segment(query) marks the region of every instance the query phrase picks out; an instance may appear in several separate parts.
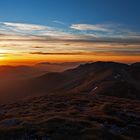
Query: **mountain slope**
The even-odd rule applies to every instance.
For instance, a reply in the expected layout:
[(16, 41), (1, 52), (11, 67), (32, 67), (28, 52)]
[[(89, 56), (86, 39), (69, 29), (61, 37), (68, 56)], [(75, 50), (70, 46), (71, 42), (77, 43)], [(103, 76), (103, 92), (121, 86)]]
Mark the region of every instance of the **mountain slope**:
[(57, 93), (63, 92), (64, 93), (74, 93), (87, 92), (87, 94), (104, 94), (110, 96), (114, 96), (128, 98), (132, 98), (139, 99), (140, 97), (139, 93), (140, 89), (139, 90), (140, 84), (140, 78), (139, 80), (140, 70), (139, 63), (130, 65), (120, 63), (110, 62), (96, 62), (94, 63), (90, 63), (81, 65), (77, 68), (68, 70), (60, 73), (49, 73), (37, 78), (31, 80), (29, 85), (31, 89), (32, 90), (38, 92), (44, 92), (48, 93), (52, 92)]
[[(77, 68), (58, 73), (49, 73), (27, 81), (22, 88), (18, 90), (18, 94), (25, 96), (24, 92), (28, 92), (31, 98), (19, 98), (22, 100), (16, 102), (0, 104), (0, 140), (8, 140), (12, 139), (17, 140), (39, 140), (37, 139), (46, 140), (83, 140), (138, 140), (140, 137), (140, 101), (139, 92), (140, 94), (139, 85), (140, 81), (139, 77), (140, 71), (139, 63), (129, 65), (110, 62), (98, 62), (81, 65)], [(42, 91), (45, 95), (41, 95)]]

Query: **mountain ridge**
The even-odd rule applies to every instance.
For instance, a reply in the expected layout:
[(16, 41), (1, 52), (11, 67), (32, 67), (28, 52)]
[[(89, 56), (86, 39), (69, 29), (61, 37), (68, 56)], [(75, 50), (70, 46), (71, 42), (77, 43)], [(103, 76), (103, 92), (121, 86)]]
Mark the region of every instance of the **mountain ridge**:
[[(83, 64), (80, 65), (76, 68), (67, 70), (63, 72), (54, 72), (48, 73), (36, 78), (32, 79), (31, 84), (31, 85), (36, 87), (35, 90), (41, 90), (44, 92), (57, 92), (55, 93), (63, 92), (70, 93), (87, 92), (91, 92), (96, 86), (96, 92), (97, 90), (97, 86), (101, 89), (102, 87), (109, 86), (110, 88), (116, 84), (120, 88), (119, 83), (121, 83), (123, 89), (123, 85), (125, 87), (124, 91), (128, 92), (126, 87), (130, 87), (134, 90), (134, 94), (139, 91), (139, 84), (137, 85), (135, 84), (140, 82), (139, 76), (140, 72), (139, 63), (132, 64), (130, 65), (121, 63), (111, 62), (103, 62), (99, 61), (99, 62)], [(138, 97), (139, 99), (139, 94)]]

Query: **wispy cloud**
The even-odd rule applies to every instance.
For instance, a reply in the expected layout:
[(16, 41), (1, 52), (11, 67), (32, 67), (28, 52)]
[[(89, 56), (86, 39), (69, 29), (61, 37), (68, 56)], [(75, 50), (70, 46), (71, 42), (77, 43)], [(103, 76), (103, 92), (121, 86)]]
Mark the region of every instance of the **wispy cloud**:
[(69, 27), (76, 30), (82, 30), (80, 31), (87, 30), (98, 31), (102, 31), (107, 32), (111, 30), (107, 28), (103, 25), (99, 25), (85, 24), (73, 24)]
[(30, 52), (30, 54), (44, 55), (83, 55), (88, 54), (90, 53), (86, 53), (82, 52), (84, 53), (80, 52), (71, 52), (73, 53), (67, 52), (60, 52), (56, 53), (54, 52), (50, 53), (44, 52)]
[(91, 56), (91, 55), (96, 56), (124, 56), (122, 55), (127, 56), (131, 56), (131, 55), (135, 56), (139, 56), (140, 55), (140, 51), (134, 50), (112, 50), (112, 49), (107, 51), (101, 50), (96, 51), (84, 52), (79, 52), (81, 51), (77, 52), (79, 51), (75, 52), (36, 52), (38, 51), (34, 52), (29, 52), (29, 54), (36, 55), (77, 55), (81, 56), (85, 55), (88, 56), (86, 55)]
[(137, 57), (137, 60), (140, 59), (140, 32), (120, 26), (103, 24), (77, 24), (67, 25), (63, 26), (62, 23), (58, 21), (54, 21), (58, 24), (61, 24), (62, 26), (56, 26), (40, 25), (24, 23), (0, 22), (0, 58), (11, 56), (17, 59), (25, 59), (25, 57), (29, 57), (29, 58), (34, 60), (36, 58), (40, 59), (49, 58), (53, 60), (65, 58), (69, 59), (69, 56), (72, 60), (75, 58), (80, 61), (85, 59), (90, 60), (95, 60), (95, 57), (97, 57), (97, 60), (102, 59), (105, 57), (115, 58), (117, 57), (118, 59), (123, 58), (127, 56), (127, 60), (128, 58), (135, 59), (133, 57)]
[(23, 23), (19, 23), (5, 22), (1, 22), (0, 25), (0, 31), (3, 31), (1, 32), (8, 34), (6, 33), (21, 35), (37, 35), (42, 31), (52, 31), (55, 29), (52, 27), (41, 25), (31, 24)]
[(21, 30), (25, 31), (23, 30), (30, 31), (36, 31), (40, 30), (49, 29), (49, 27), (38, 25), (30, 24), (18, 23), (4, 22), (3, 25), (5, 25), (5, 26), (10, 28), (13, 29), (11, 28), (15, 29), (23, 31)]
[(66, 30), (54, 27), (46, 26), (31, 24), (19, 23), (3, 22), (4, 23), (0, 23), (0, 33), (3, 34), (21, 35), (36, 36), (46, 37), (50, 39), (54, 38), (55, 39), (84, 39), (84, 35), (76, 35), (70, 32), (68, 29)]
[(54, 20), (53, 22), (58, 24), (65, 25), (67, 25), (63, 22), (58, 20)]
[[(5, 35), (3, 34), (9, 35), (13, 35), (19, 38), (21, 38), (17, 36), (32, 37), (36, 38), (39, 37), (43, 39), (50, 39), (69, 40), (81, 40), (99, 41), (108, 41), (113, 42), (111, 41), (122, 42), (126, 42), (130, 41), (135, 42), (135, 41), (140, 42), (140, 32), (138, 32), (118, 26), (106, 24), (78, 24), (66, 25), (61, 27), (57, 27), (44, 25), (40, 25), (24, 23), (3, 22), (0, 22), (0, 34)], [(63, 22), (59, 21), (55, 20), (57, 21), (52, 21), (59, 24), (64, 24)]]

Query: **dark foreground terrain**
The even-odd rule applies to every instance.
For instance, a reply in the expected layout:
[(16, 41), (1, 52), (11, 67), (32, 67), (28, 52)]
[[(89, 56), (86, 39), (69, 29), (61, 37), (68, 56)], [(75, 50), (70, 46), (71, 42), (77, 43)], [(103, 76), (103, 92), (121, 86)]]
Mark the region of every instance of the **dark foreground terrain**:
[(99, 62), (95, 63), (82, 65), (75, 69), (70, 70), (60, 73), (49, 73), (31, 80), (28, 82), (27, 90), (30, 84), (30, 95), (33, 96), (33, 92), (38, 92), (38, 94), (42, 92), (46, 94), (40, 96), (32, 97), (11, 103), (6, 103), (0, 104), (0, 140), (139, 140), (140, 138), (140, 77), (140, 64), (138, 63), (132, 65), (128, 65), (116, 63), (108, 63)]
[(0, 140), (17, 140), (34, 140), (38, 139), (43, 140), (105, 140), (138, 140), (140, 137), (140, 101), (133, 100), (127, 99), (122, 99), (115, 97), (99, 96), (95, 96), (91, 94), (86, 94), (82, 93), (82, 94), (67, 96), (60, 96), (52, 95), (32, 98), (25, 101), (21, 101), (16, 103), (0, 105), (1, 110), (0, 113)]

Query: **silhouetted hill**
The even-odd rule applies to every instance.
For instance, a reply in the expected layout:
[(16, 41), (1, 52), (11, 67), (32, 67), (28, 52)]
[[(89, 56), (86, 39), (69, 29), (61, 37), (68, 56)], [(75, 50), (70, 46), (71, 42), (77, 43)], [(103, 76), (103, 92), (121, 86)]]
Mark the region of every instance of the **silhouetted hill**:
[(15, 66), (9, 65), (4, 65), (0, 66), (0, 81), (12, 80), (16, 80), (19, 79), (19, 80), (23, 79), (27, 79), (40, 76), (48, 72), (58, 72), (62, 71), (61, 72), (68, 69), (73, 68), (79, 65), (81, 63), (79, 62), (75, 62), (61, 63), (57, 63), (41, 62), (43, 63), (39, 63), (35, 65), (30, 66), (24, 65)]
[(140, 74), (139, 63), (137, 63), (130, 65), (120, 63), (110, 62), (94, 62), (96, 63), (91, 63), (83, 64), (78, 67), (74, 69), (67, 70), (63, 72), (51, 73), (46, 74), (40, 77), (36, 78), (31, 81), (30, 86), (34, 91), (50, 93), (48, 92), (54, 92), (58, 93), (62, 92), (69, 93), (76, 93), (85, 92), (88, 94), (104, 94), (110, 96), (114, 96), (126, 98), (132, 98), (139, 99), (140, 97), (139, 93), (140, 87), (139, 89), (140, 81), (139, 76)]
[(70, 62), (56, 63), (42, 62), (37, 64), (36, 63), (35, 67), (38, 68), (42, 70), (46, 69), (51, 72), (62, 72), (68, 69), (77, 67), (79, 64), (83, 63), (85, 62)]

